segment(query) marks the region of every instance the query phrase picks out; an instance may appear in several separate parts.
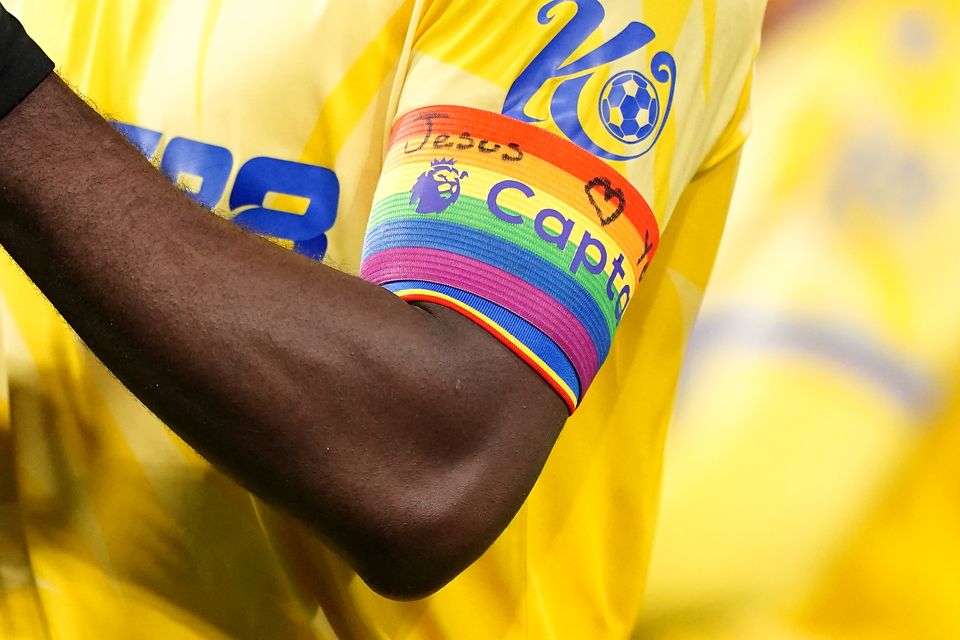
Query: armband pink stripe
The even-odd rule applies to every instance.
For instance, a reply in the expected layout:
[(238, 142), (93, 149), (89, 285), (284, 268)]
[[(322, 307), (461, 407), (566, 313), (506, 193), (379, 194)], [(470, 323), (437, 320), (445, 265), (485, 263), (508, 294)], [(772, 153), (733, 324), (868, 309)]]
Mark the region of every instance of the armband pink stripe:
[(509, 273), (473, 259), (439, 250), (406, 247), (386, 250), (369, 257), (362, 266), (361, 277), (376, 283), (407, 279), (415, 279), (452, 286), (475, 294), (512, 311), (522, 318), (541, 327), (566, 354), (577, 371), (582, 385), (589, 385), (599, 367), (592, 341), (582, 325), (572, 313), (543, 292)]

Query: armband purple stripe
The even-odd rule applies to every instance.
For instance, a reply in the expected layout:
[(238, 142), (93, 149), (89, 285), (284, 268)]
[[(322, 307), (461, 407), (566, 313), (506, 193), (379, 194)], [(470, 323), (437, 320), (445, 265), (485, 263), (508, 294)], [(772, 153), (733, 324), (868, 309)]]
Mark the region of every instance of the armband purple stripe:
[(514, 243), (462, 224), (438, 220), (434, 218), (388, 220), (376, 226), (377, 235), (369, 237), (364, 249), (365, 258), (386, 248), (411, 247), (440, 250), (471, 258), (510, 274), (523, 273), (526, 282), (545, 293), (566, 309), (579, 309), (578, 318), (590, 336), (597, 354), (598, 361), (608, 352), (615, 325), (611, 314), (609, 325), (593, 296), (567, 272), (555, 266), (539, 255)]
[(511, 310), (525, 320), (536, 319), (535, 325), (552, 338), (567, 355), (577, 372), (581, 386), (589, 386), (599, 366), (597, 355), (589, 335), (574, 314), (537, 288), (506, 272), (474, 259), (443, 251), (403, 247), (379, 252), (364, 262), (361, 277), (372, 282), (385, 283), (397, 280), (414, 279), (450, 285), (471, 292), (496, 304)]

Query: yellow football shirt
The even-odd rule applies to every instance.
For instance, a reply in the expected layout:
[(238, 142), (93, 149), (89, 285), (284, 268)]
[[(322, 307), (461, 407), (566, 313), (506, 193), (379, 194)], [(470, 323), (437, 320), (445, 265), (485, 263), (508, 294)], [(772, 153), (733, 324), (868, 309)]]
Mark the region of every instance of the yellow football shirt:
[[(410, 189), (419, 168), (393, 174), (397, 138), (413, 113), (482, 110), (508, 131), (503, 119), (525, 120), (524, 134), (576, 152), (546, 157), (558, 166), (580, 157), (604, 182), (579, 183), (601, 217), (597, 237), (616, 235), (616, 179), (641, 199), (662, 240), (591, 389), (568, 423), (532, 494), (507, 530), (478, 562), (436, 595), (419, 602), (398, 604), (379, 597), (305, 528), (264, 506), (196, 455), (137, 402), (90, 354), (14, 265), (4, 261), (0, 274), (9, 417), (5, 438), (4, 587), (0, 608), (3, 637), (139, 638), (619, 638), (629, 633), (639, 607), (655, 513), (662, 444), (682, 351), (712, 265), (744, 140), (749, 80), (763, 11), (762, 1), (717, 0), (638, 3), (615, 0), (468, 1), (464, 0), (338, 0), (302, 3), (90, 0), (34, 0), (8, 3), (73, 84), (170, 178), (214, 211), (291, 249), (357, 274), (371, 209), (396, 188)], [(485, 154), (511, 163), (520, 149), (465, 132), (423, 139), (438, 151), (425, 160), (453, 175), (447, 154)], [(463, 180), (463, 202), (480, 181), (478, 172)], [(642, 88), (647, 98), (627, 109), (623, 95), (638, 97)], [(585, 246), (585, 271), (600, 266)], [(642, 275), (643, 263), (623, 266)]]
[[(958, 185), (949, 172), (958, 163), (958, 4), (944, 0), (810, 3), (765, 40), (755, 82), (755, 126), (717, 266), (688, 354), (686, 375), (667, 452), (661, 520), (652, 561), (647, 604), (639, 638), (771, 638), (809, 631), (795, 620), (799, 608), (818, 620), (817, 637), (858, 637), (849, 612), (870, 601), (879, 608), (872, 616), (861, 606), (859, 624), (892, 619), (921, 615), (928, 588), (943, 617), (957, 612), (936, 594), (954, 566), (946, 555), (938, 578), (926, 547), (943, 550), (936, 536), (923, 543), (920, 530), (935, 531), (931, 522), (907, 522), (894, 535), (893, 518), (868, 515), (906, 472), (899, 469), (943, 419), (939, 416), (957, 382), (957, 359), (960, 352), (960, 299), (955, 285), (960, 263), (956, 250)], [(906, 582), (914, 600), (880, 597), (897, 572), (883, 576), (886, 564), (908, 567), (914, 557), (924, 568)], [(942, 530), (955, 531), (953, 507), (943, 506)], [(840, 554), (848, 554), (843, 570), (830, 568)], [(911, 481), (925, 489), (933, 476)], [(885, 637), (933, 637), (922, 632)], [(917, 500), (928, 508), (935, 495)], [(829, 572), (833, 587), (821, 586)]]
[(960, 636), (960, 550), (956, 543), (960, 534), (959, 466), (960, 450), (960, 395), (954, 387), (951, 396), (951, 403), (894, 476), (890, 488), (855, 532), (844, 540), (833, 560), (795, 615), (794, 627), (810, 636), (871, 639), (922, 638), (933, 640), (949, 640)]

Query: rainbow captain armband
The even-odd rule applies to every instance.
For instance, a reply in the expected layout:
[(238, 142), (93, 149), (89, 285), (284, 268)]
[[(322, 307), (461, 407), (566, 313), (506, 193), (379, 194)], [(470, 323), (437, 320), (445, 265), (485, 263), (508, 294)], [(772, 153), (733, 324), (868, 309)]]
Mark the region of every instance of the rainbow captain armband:
[(461, 107), (439, 106), (410, 112), (395, 123), (364, 246), (361, 277), (387, 288), (408, 301), (426, 301), (453, 308), (478, 323), (533, 367), (561, 396), (573, 412), (609, 352), (614, 335), (632, 295), (652, 260), (659, 238), (658, 224), (645, 200), (617, 171), (567, 140), (541, 129), (494, 113)]

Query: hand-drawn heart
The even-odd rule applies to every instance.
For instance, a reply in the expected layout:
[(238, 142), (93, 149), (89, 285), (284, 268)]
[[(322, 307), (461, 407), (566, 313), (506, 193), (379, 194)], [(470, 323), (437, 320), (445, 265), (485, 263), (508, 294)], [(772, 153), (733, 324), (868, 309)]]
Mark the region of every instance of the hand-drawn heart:
[[(605, 177), (596, 177), (585, 185), (585, 192), (591, 204), (595, 210), (602, 226), (606, 226), (616, 221), (621, 215), (625, 209), (626, 205), (626, 199), (623, 191), (619, 188), (614, 188), (609, 179)], [(594, 191), (602, 191), (602, 195), (604, 203), (616, 202), (616, 210), (611, 214), (606, 216), (600, 205), (594, 195)]]

